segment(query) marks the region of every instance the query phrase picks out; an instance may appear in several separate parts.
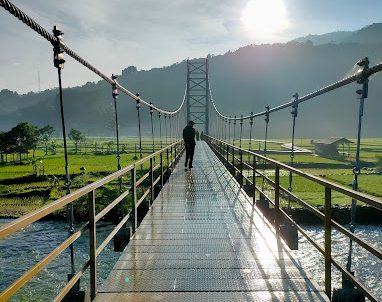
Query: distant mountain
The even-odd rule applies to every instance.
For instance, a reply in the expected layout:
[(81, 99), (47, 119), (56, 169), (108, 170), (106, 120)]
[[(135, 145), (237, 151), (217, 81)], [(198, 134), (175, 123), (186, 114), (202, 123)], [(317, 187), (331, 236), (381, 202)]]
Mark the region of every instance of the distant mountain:
[(341, 43), (348, 43), (371, 44), (377, 44), (382, 43), (382, 23), (374, 23), (361, 29), (353, 32), (349, 31), (340, 31), (318, 35), (308, 35), (304, 37), (299, 37), (293, 41), (300, 42), (304, 42), (311, 41), (315, 45), (334, 43), (338, 44)]
[[(382, 61), (382, 43), (355, 43), (355, 41), (371, 41), (381, 24), (374, 24), (348, 35), (354, 42), (346, 42), (315, 45), (309, 42), (295, 42), (245, 46), (235, 51), (210, 57), (210, 83), (214, 99), (222, 112), (238, 116), (243, 113), (263, 111), (266, 105), (275, 106), (289, 101), (296, 92), (301, 96), (348, 76), (356, 70), (353, 66), (361, 58), (368, 56), (372, 65)], [(311, 138), (326, 137), (355, 137), (357, 132), (358, 100), (355, 92), (359, 86), (355, 83), (299, 105), (296, 136)], [(64, 103), (67, 128), (76, 128), (90, 135), (106, 135), (110, 136), (114, 134), (114, 116), (110, 85), (103, 81), (96, 83), (88, 83), (80, 87), (64, 89)], [(140, 94), (143, 98), (170, 109), (176, 108), (183, 98), (186, 80), (186, 60), (169, 66), (147, 70), (138, 70), (132, 66), (126, 68), (118, 78), (119, 83)], [(28, 121), (40, 126), (52, 124), (60, 134), (59, 104), (57, 88), (39, 93), (30, 93), (22, 95), (6, 90), (0, 91), (0, 131), (7, 131), (17, 123), (23, 121)], [(369, 90), (369, 98), (365, 104), (364, 121), (362, 130), (363, 136), (382, 137), (382, 115), (382, 73), (372, 77)], [(121, 93), (118, 99), (119, 121), (122, 135), (137, 135), (137, 113), (134, 102)], [(272, 138), (291, 137), (291, 115), (289, 109), (271, 115), (269, 133)], [(141, 115), (144, 125), (143, 130), (146, 135), (150, 135), (149, 114), (148, 109), (142, 108)], [(255, 120), (255, 134), (258, 139), (264, 137), (264, 121), (262, 117)], [(248, 125), (244, 125), (244, 131), (248, 131)]]
[(315, 45), (318, 45), (332, 43), (342, 43), (346, 41), (352, 34), (352, 32), (348, 31), (338, 31), (336, 32), (328, 33), (320, 35), (312, 35), (310, 34), (306, 36), (297, 38), (292, 41), (303, 43), (310, 41)]

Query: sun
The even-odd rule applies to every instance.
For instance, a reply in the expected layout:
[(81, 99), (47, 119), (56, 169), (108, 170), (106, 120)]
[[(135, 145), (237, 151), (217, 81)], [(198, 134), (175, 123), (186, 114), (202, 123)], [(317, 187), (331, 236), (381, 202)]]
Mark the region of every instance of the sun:
[(242, 21), (244, 28), (251, 36), (258, 37), (263, 37), (281, 32), (287, 28), (289, 24), (287, 15), (287, 11), (285, 6), (283, 0), (250, 0), (243, 9), (241, 21)]

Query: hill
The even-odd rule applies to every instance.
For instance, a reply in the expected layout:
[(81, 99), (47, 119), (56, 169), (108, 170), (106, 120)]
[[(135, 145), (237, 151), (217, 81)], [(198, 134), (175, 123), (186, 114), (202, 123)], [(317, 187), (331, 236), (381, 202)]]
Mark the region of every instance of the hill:
[(311, 41), (315, 45), (334, 43), (338, 44), (341, 43), (349, 43), (372, 44), (377, 44), (382, 43), (382, 23), (374, 23), (364, 27), (359, 30), (353, 32), (349, 31), (340, 31), (318, 35), (308, 35), (304, 37), (300, 37), (293, 40), (293, 41), (298, 42), (304, 42)]
[[(368, 56), (373, 64), (382, 61), (382, 43), (362, 43), (346, 42), (315, 45), (309, 42), (292, 41), (284, 44), (249, 45), (232, 52), (210, 57), (210, 80), (213, 96), (221, 111), (235, 115), (245, 113), (262, 111), (266, 105), (275, 106), (289, 101), (294, 93), (298, 92), (301, 96), (340, 79), (354, 72), (353, 66), (361, 57)], [(300, 105), (296, 132), (298, 136), (307, 138), (337, 136), (355, 137), (357, 132), (358, 103), (355, 92), (358, 87), (356, 83)], [(89, 135), (114, 135), (114, 117), (110, 86), (102, 81), (97, 83), (88, 83), (83, 86), (65, 89), (64, 96), (66, 119), (68, 131), (72, 127), (84, 131)], [(118, 81), (143, 97), (169, 109), (177, 108), (183, 97), (186, 79), (186, 60), (166, 67), (138, 71), (135, 67), (131, 66), (122, 71)], [(28, 121), (39, 126), (50, 124), (60, 130), (58, 91), (52, 90), (22, 95), (3, 89), (0, 93), (0, 105), (3, 109), (0, 114), (0, 130), (7, 131), (18, 122)], [(380, 137), (382, 105), (379, 98), (382, 94), (382, 75), (375, 75), (370, 82), (370, 94), (365, 106), (363, 134), (370, 137)], [(133, 135), (137, 133), (135, 104), (121, 93), (118, 102), (121, 130), (122, 135)], [(291, 118), (290, 109), (271, 115), (270, 137), (290, 137)], [(379, 25), (374, 24), (369, 27), (353, 33), (349, 36), (360, 41), (370, 41), (370, 33), (380, 29)], [(263, 138), (264, 122), (262, 118), (255, 120), (256, 129), (255, 133), (258, 138)], [(143, 133), (150, 134), (150, 128), (146, 125)], [(142, 110), (142, 117), (150, 116), (146, 110)]]

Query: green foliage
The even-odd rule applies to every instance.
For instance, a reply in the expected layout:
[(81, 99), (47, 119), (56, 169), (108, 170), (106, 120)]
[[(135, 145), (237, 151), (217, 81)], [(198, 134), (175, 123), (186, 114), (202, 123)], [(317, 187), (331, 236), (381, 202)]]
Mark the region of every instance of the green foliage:
[(75, 152), (77, 155), (78, 149), (78, 145), (84, 138), (85, 140), (85, 135), (80, 131), (76, 129), (72, 128), (69, 133), (68, 138), (73, 141), (75, 145)]
[(0, 132), (0, 152), (2, 155), (1, 159), (1, 163), (5, 162), (3, 154), (9, 155), (7, 154), (18, 153), (19, 155), (19, 163), (22, 164), (22, 154), (27, 154), (31, 148), (33, 151), (33, 159), (34, 159), (36, 150), (39, 142), (44, 142), (45, 146), (45, 154), (47, 154), (48, 146), (48, 142), (51, 136), (55, 130), (54, 130), (52, 126), (48, 125), (39, 129), (38, 127), (26, 122), (22, 122), (15, 126), (8, 132)]
[(55, 131), (53, 127), (49, 125), (46, 125), (46, 126), (39, 129), (38, 132), (39, 137), (39, 141), (43, 142), (45, 146), (45, 155), (47, 155), (48, 151), (48, 143), (51, 137)]

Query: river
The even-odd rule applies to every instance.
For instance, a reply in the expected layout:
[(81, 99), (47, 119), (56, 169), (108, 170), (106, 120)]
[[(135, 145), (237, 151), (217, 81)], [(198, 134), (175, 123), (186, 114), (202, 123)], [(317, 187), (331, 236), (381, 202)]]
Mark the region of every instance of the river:
[[(43, 221), (33, 224), (20, 232), (9, 237), (5, 240), (0, 241), (0, 291), (5, 288), (28, 268), (35, 264), (39, 260), (65, 239), (67, 235), (65, 222)], [(27, 285), (23, 287), (11, 301), (50, 301), (65, 283), (70, 261), (68, 252), (65, 252), (54, 261)], [(353, 261), (353, 266), (357, 277), (361, 279), (368, 288), (378, 295), (378, 299), (382, 300), (382, 261), (359, 248), (355, 245)], [(299, 243), (299, 250), (294, 252), (298, 257), (303, 265), (311, 274), (318, 283), (323, 287), (324, 281), (323, 259), (312, 247), (307, 240), (300, 236)], [(103, 282), (121, 253), (115, 253), (111, 241), (99, 258), (98, 265), (98, 284)], [(356, 234), (382, 250), (382, 226), (357, 226)], [(349, 243), (348, 239), (333, 230), (332, 241), (334, 246), (332, 250), (335, 258), (345, 265)], [(77, 271), (88, 258), (88, 234), (87, 233), (75, 243), (75, 256)], [(317, 242), (323, 244), (323, 230), (318, 226), (305, 226), (304, 228), (314, 237)], [(113, 224), (99, 224), (97, 231), (97, 241), (103, 240), (113, 228)], [(340, 276), (333, 268), (333, 287), (340, 287)], [(85, 273), (85, 277), (81, 279), (81, 287), (86, 287), (89, 280), (89, 273)], [(0, 224), (9, 222), (5, 219), (0, 219)]]

